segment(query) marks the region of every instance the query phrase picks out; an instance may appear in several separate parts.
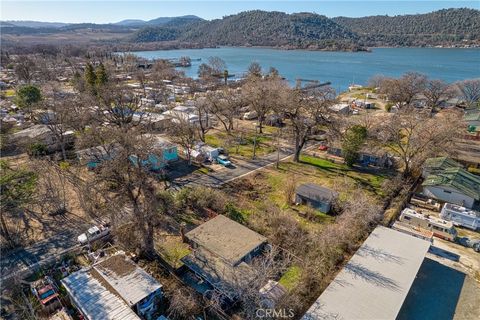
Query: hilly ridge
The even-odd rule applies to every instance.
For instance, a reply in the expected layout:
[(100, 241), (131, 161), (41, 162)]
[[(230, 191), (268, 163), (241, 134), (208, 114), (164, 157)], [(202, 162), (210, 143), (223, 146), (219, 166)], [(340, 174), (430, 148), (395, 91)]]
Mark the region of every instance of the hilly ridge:
[(369, 46), (387, 45), (398, 46), (415, 46), (432, 44), (449, 43), (465, 40), (480, 40), (480, 10), (461, 8), (463, 9), (445, 9), (425, 14), (409, 15), (387, 16), (373, 16), (358, 18), (338, 17), (331, 20), (357, 33), (361, 39), (363, 44)]
[(253, 46), (265, 46), (289, 49), (302, 49), (352, 51), (364, 50), (368, 47), (387, 46), (480, 46), (480, 10), (462, 8), (464, 9), (445, 9), (424, 14), (389, 16), (373, 16), (358, 18), (339, 17), (331, 18), (321, 15), (307, 12), (288, 14), (283, 12), (254, 10), (240, 13), (209, 21), (192, 15), (173, 17), (161, 17), (147, 21), (136, 19), (129, 19), (107, 24), (79, 23), (71, 24), (30, 21), (0, 21), (1, 37), (4, 45), (8, 43), (17, 44), (42, 43), (61, 44), (58, 39), (62, 39), (62, 43), (73, 43), (77, 42), (101, 44), (100, 35), (114, 45), (136, 47), (161, 47), (166, 45), (172, 47)]

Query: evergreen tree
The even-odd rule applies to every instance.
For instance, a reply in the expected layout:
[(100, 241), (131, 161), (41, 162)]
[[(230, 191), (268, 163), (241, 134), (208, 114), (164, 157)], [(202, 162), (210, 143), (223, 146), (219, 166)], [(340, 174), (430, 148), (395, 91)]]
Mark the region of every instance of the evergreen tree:
[(95, 87), (97, 78), (93, 66), (89, 63), (87, 63), (84, 74), (85, 80), (87, 87), (92, 91), (90, 92), (95, 93)]
[(104, 85), (108, 82), (108, 76), (105, 67), (101, 62), (100, 64), (96, 70), (96, 82), (97, 88)]
[(358, 152), (367, 137), (367, 129), (363, 126), (359, 125), (355, 125), (347, 130), (347, 131), (342, 142), (342, 150), (343, 156), (347, 165), (351, 167), (357, 161), (358, 157)]

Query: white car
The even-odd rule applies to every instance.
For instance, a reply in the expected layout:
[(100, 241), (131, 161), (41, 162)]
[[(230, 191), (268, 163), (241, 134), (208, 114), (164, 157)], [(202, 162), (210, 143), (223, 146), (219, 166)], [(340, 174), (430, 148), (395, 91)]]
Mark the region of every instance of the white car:
[(97, 226), (94, 226), (90, 228), (84, 233), (78, 236), (77, 241), (82, 245), (95, 241), (108, 235), (110, 231), (108, 227), (101, 225)]

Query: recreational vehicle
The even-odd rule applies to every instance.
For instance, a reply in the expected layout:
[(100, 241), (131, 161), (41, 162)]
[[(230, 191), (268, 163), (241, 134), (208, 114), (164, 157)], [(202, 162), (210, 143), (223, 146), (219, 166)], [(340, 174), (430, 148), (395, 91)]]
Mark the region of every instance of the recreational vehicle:
[(403, 210), (399, 220), (404, 223), (416, 227), (418, 227), (432, 231), (434, 236), (450, 241), (454, 241), (457, 235), (457, 232), (452, 222), (437, 218), (427, 214), (423, 214), (412, 209), (408, 208)]

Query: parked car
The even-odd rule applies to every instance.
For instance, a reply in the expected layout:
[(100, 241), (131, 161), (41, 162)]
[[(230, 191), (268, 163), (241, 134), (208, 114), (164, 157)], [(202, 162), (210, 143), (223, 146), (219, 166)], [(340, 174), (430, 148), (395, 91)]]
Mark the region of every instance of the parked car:
[(216, 159), (217, 163), (218, 163), (226, 167), (228, 167), (232, 165), (232, 164), (229, 160), (227, 156), (223, 155), (219, 155)]
[(98, 240), (105, 237), (109, 235), (110, 231), (108, 227), (103, 225), (98, 225), (100, 226), (93, 226), (87, 230), (88, 231), (78, 236), (77, 241), (82, 245)]
[(328, 150), (328, 146), (324, 145), (320, 145), (322, 146), (318, 146), (320, 147), (318, 148), (320, 151), (324, 151)]

